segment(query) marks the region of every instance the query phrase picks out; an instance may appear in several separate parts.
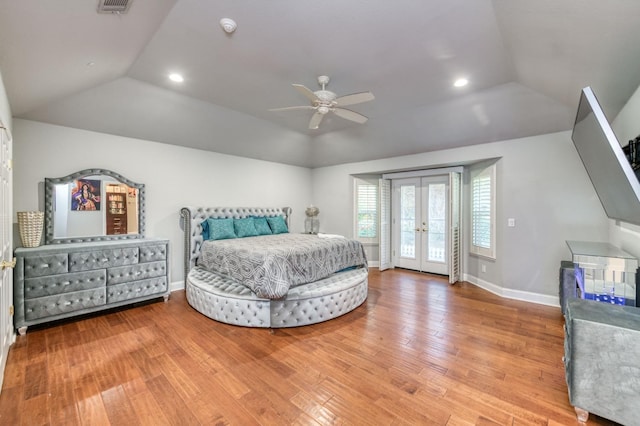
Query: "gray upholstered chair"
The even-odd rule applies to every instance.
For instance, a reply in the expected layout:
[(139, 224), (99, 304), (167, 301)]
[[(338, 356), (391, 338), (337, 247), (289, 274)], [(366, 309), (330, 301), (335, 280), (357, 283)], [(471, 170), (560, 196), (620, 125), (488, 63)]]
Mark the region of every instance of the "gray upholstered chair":
[(589, 412), (625, 425), (640, 425), (640, 307), (621, 306), (568, 297), (566, 301), (565, 318), (565, 355), (564, 359), (570, 403), (575, 407), (579, 420), (585, 422)]

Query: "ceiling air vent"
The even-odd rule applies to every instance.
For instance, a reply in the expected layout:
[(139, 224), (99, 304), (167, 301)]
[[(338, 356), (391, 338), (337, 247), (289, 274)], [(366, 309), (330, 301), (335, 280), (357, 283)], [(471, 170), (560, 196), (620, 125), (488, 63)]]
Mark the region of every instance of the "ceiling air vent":
[(104, 13), (123, 14), (127, 12), (133, 0), (99, 0), (98, 9), (97, 8), (98, 13)]

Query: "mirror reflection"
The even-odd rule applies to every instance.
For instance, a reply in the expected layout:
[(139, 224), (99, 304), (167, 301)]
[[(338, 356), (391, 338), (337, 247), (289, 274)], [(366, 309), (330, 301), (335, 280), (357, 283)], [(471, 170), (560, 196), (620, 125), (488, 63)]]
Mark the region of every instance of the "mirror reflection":
[(137, 188), (123, 184), (107, 176), (99, 175), (84, 177), (65, 184), (54, 185), (55, 198), (54, 231), (54, 238), (78, 237), (102, 235), (138, 234), (138, 192)]
[(56, 243), (133, 238), (140, 238), (144, 232), (144, 219), (141, 213), (144, 202), (144, 185), (132, 182), (118, 174), (107, 170), (90, 169), (61, 178), (45, 178), (45, 238), (47, 244)]

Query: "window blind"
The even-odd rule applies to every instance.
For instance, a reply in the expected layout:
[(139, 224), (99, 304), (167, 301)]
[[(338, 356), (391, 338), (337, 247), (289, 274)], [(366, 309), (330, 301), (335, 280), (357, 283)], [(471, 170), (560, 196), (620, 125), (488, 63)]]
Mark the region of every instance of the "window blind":
[(470, 184), (471, 206), (471, 236), (470, 253), (487, 257), (496, 259), (496, 163), (472, 172)]
[(378, 190), (377, 185), (369, 184), (358, 184), (356, 201), (357, 205), (357, 238), (377, 238), (378, 220), (377, 214), (378, 196)]
[(483, 173), (472, 180), (472, 243), (476, 246), (489, 249), (492, 243), (491, 232), (491, 218), (492, 214), (491, 210), (492, 201), (491, 180), (491, 176)]

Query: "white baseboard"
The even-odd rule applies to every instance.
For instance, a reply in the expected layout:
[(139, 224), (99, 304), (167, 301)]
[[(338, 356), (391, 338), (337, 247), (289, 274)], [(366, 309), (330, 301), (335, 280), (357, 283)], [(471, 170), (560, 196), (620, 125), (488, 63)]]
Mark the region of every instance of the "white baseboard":
[(379, 261), (368, 261), (368, 267), (372, 268), (375, 267), (379, 267)]
[(504, 288), (469, 274), (464, 274), (463, 279), (470, 283), (486, 290), (501, 297), (556, 307), (560, 307), (559, 296), (553, 296), (519, 290)]
[(170, 292), (172, 292), (185, 289), (185, 284), (184, 280), (180, 281), (172, 282), (170, 284)]

